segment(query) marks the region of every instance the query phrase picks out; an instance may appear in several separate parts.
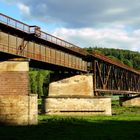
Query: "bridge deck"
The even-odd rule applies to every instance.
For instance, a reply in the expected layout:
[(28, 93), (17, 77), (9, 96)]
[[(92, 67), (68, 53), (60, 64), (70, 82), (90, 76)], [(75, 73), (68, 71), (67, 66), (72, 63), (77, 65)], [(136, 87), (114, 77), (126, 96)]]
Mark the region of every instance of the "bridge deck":
[(83, 49), (82, 49), (79, 47), (73, 44), (68, 42), (56, 37), (42, 31), (41, 31), (40, 27), (36, 26), (30, 26), (24, 23), (14, 19), (5, 15), (1, 13), (0, 14), (0, 23), (13, 28), (19, 30), (28, 34), (33, 34), (39, 38), (40, 38), (46, 41), (56, 44), (61, 47), (65, 47), (63, 48), (68, 49), (74, 52), (76, 52), (80, 54), (86, 55), (88, 53)]
[(45, 62), (49, 64), (51, 64), (51, 68), (54, 64), (57, 67), (65, 68), (73, 70), (75, 70), (83, 72), (87, 72), (87, 63), (84, 59), (87, 54), (85, 50), (78, 47), (77, 46), (58, 38), (44, 32), (40, 30), (40, 28), (36, 26), (30, 26), (14, 19), (2, 14), (0, 14), (0, 39), (1, 37), (0, 44), (0, 48), (1, 52), (4, 52), (16, 55), (16, 56), (20, 56), (32, 59), (34, 61), (38, 61)]

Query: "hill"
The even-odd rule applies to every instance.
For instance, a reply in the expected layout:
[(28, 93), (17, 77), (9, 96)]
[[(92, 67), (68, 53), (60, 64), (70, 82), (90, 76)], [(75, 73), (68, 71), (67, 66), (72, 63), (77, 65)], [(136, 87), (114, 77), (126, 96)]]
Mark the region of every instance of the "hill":
[(105, 55), (106, 56), (112, 59), (121, 61), (123, 63), (135, 69), (140, 70), (140, 52), (136, 52), (128, 50), (117, 49), (111, 48), (100, 48), (96, 47), (94, 48), (88, 47), (90, 48), (84, 48), (90, 53), (92, 53), (92, 51), (95, 51)]

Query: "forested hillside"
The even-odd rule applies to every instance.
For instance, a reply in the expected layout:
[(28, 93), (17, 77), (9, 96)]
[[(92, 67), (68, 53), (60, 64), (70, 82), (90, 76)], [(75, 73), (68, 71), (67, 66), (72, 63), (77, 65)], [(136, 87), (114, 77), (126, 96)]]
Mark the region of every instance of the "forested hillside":
[(90, 48), (86, 48), (87, 51), (91, 53), (93, 52), (91, 51), (96, 51), (105, 55), (106, 56), (110, 57), (112, 59), (118, 60), (127, 65), (136, 69), (140, 70), (140, 53), (138, 52), (131, 51), (127, 50), (116, 49), (110, 48), (112, 49), (108, 48), (96, 48), (98, 47), (93, 48), (89, 47)]
[[(96, 51), (105, 55), (111, 58), (112, 59), (119, 60), (123, 63), (127, 65), (136, 69), (140, 70), (140, 54), (139, 52), (135, 52), (127, 50), (114, 49), (104, 48), (94, 48), (88, 47), (90, 48), (85, 48), (88, 52), (92, 53), (92, 51)], [(48, 92), (48, 87), (50, 80), (50, 74), (52, 73), (51, 71), (43, 70), (33, 69), (31, 68), (29, 73), (30, 77), (30, 87), (31, 93), (39, 94), (38, 95), (39, 99), (42, 96), (47, 96)]]

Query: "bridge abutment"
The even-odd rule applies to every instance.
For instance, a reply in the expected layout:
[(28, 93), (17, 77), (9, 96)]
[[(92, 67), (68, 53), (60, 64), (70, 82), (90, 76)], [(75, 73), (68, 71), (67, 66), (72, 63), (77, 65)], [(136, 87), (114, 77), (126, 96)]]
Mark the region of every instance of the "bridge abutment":
[(29, 64), (28, 60), (24, 59), (18, 59), (20, 58), (16, 59), (12, 59), (7, 61), (1, 61), (0, 64), (0, 123), (6, 124), (9, 125), (26, 125), (37, 124), (37, 96), (35, 95), (30, 95), (29, 92), (29, 79), (28, 74), (29, 68)]
[(120, 97), (120, 105), (123, 106), (140, 106), (140, 96), (136, 96), (132, 97)]
[(43, 99), (44, 107), (45, 114), (49, 114), (53, 115), (57, 114), (58, 115), (64, 115), (62, 114), (69, 115), (89, 115), (93, 114), (100, 115), (111, 115), (111, 98), (106, 97), (94, 97), (93, 94), (93, 79), (92, 75), (77, 75), (70, 78), (67, 78), (56, 82), (52, 82), (49, 87), (49, 96)]

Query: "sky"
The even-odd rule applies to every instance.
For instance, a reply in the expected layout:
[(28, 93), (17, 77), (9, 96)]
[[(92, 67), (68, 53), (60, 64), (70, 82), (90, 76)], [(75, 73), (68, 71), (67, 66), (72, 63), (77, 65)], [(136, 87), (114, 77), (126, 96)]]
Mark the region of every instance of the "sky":
[(80, 47), (96, 47), (110, 48), (125, 49), (135, 51), (140, 51), (140, 8), (140, 0), (0, 0), (0, 12), (23, 22), (30, 25), (35, 25), (40, 26), (42, 30), (53, 35), (72, 43)]

